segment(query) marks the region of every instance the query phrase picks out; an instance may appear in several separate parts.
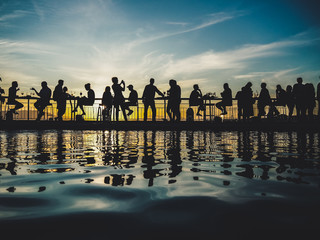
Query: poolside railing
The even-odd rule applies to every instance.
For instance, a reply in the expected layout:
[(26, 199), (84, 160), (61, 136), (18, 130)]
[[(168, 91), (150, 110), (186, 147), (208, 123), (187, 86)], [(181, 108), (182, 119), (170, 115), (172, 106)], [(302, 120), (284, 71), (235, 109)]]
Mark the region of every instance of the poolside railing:
[[(202, 116), (196, 116), (198, 106), (192, 106), (194, 113), (194, 121), (212, 121), (216, 116), (220, 116), (224, 120), (234, 120), (238, 119), (237, 99), (233, 99), (233, 105), (227, 107), (227, 114), (221, 116), (221, 111), (216, 107), (216, 103), (222, 100), (221, 98), (209, 98), (204, 101), (205, 105), (205, 111), (200, 112)], [(38, 98), (30, 96), (24, 96), (17, 99), (20, 102), (25, 106), (18, 110), (18, 114), (14, 114), (13, 119), (16, 120), (35, 120), (37, 117), (37, 111), (34, 104)], [(84, 121), (101, 121), (103, 117), (99, 118), (98, 114), (102, 109), (101, 102), (101, 98), (96, 98), (93, 106), (83, 106), (86, 113), (84, 117)], [(156, 108), (156, 120), (158, 121), (169, 120), (166, 110), (168, 101), (166, 98), (155, 98)], [(128, 116), (128, 121), (144, 121), (144, 105), (141, 98), (138, 98), (138, 106), (129, 106), (134, 111), (132, 115)], [(77, 119), (77, 115), (81, 113), (81, 111), (78, 107), (78, 112), (72, 113), (76, 103), (75, 99), (67, 100), (66, 112), (62, 119), (66, 121), (72, 121)], [(52, 98), (50, 101), (50, 105), (45, 108), (45, 114), (41, 120), (55, 120), (58, 111), (56, 102)], [(187, 117), (187, 110), (189, 107), (189, 98), (183, 98), (180, 105), (181, 121), (186, 121)], [(5, 97), (5, 102), (0, 104), (0, 119), (6, 119), (6, 114), (13, 106), (7, 104), (7, 97)], [(281, 114), (288, 115), (288, 108), (284, 106), (277, 106), (277, 108)], [(152, 112), (149, 106), (147, 117), (148, 122), (152, 120)], [(115, 109), (111, 108), (111, 121), (115, 121)], [(258, 116), (257, 100), (254, 105), (254, 116)], [(124, 119), (121, 109), (119, 112), (119, 120), (123, 121)], [(315, 106), (313, 114), (318, 115), (318, 106)], [(268, 112), (268, 107), (266, 107), (266, 112)], [(296, 112), (294, 111), (293, 115), (295, 116)]]

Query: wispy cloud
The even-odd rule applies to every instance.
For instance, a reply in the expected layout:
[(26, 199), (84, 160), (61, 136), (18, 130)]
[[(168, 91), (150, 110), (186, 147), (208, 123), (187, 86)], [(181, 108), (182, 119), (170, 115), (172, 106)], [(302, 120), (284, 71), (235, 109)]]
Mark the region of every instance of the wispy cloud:
[(12, 26), (12, 24), (10, 24), (10, 21), (20, 18), (24, 17), (31, 14), (31, 12), (22, 10), (16, 10), (11, 13), (6, 14), (2, 16), (0, 16), (0, 26)]
[(45, 18), (45, 13), (43, 9), (37, 2), (38, 1), (32, 0), (33, 7), (36, 14), (37, 14), (41, 21), (43, 21)]
[[(139, 38), (125, 45), (129, 49), (130, 49), (139, 45), (150, 42), (166, 38), (178, 35), (192, 32), (207, 28), (216, 24), (224, 22), (244, 15), (245, 13), (241, 11), (242, 12), (221, 12), (213, 14), (210, 14), (208, 19), (205, 21), (201, 23), (194, 26), (190, 26), (189, 28), (185, 29), (179, 29), (174, 32), (166, 32), (159, 34)], [(182, 22), (171, 22), (172, 25), (176, 25), (185, 26), (188, 25)], [(188, 26), (191, 25), (189, 23)]]
[(189, 24), (190, 23), (184, 22), (172, 22), (168, 21), (170, 22), (166, 22), (164, 23), (170, 25), (185, 26)]

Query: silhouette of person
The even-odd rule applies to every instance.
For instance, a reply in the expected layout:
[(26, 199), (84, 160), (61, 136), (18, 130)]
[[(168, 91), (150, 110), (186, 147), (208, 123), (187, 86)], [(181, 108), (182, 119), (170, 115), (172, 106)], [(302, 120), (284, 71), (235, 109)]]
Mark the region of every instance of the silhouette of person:
[(155, 81), (152, 77), (150, 80), (150, 84), (145, 86), (145, 88), (142, 96), (142, 100), (144, 104), (144, 121), (147, 121), (147, 115), (149, 106), (151, 107), (152, 111), (152, 121), (156, 121), (156, 109), (155, 102), (154, 97), (155, 99), (155, 93), (156, 93), (161, 96), (164, 97), (164, 94), (160, 91), (158, 89), (154, 84), (154, 80)]
[(318, 108), (318, 118), (320, 118), (320, 83), (318, 83), (317, 86), (317, 94)]
[(305, 85), (305, 100), (307, 115), (310, 121), (311, 120), (313, 119), (313, 111), (315, 107), (315, 89), (313, 84), (312, 83), (308, 83), (306, 84)]
[(189, 106), (199, 106), (197, 112), (196, 116), (203, 116), (200, 113), (200, 111), (204, 111), (205, 110), (203, 102), (203, 96), (201, 91), (198, 85), (199, 84), (194, 84), (193, 87), (194, 90), (191, 93), (189, 99)]
[(297, 78), (297, 82), (293, 87), (293, 93), (295, 101), (296, 109), (298, 118), (304, 118), (305, 116), (306, 111), (305, 102), (305, 88), (303, 82), (302, 84), (303, 80), (301, 77)]
[(167, 113), (170, 119), (170, 121), (180, 121), (181, 116), (180, 113), (181, 94), (181, 89), (179, 85), (178, 86), (176, 80), (171, 79), (169, 82), (170, 88), (168, 91), (168, 98)]
[(111, 111), (113, 103), (113, 97), (110, 90), (111, 90), (110, 86), (107, 86), (103, 94), (102, 100), (102, 104), (104, 107), (103, 111), (102, 112), (104, 122), (106, 120), (110, 121), (111, 114), (110, 110)]
[(63, 119), (63, 115), (65, 114), (66, 110), (66, 104), (68, 99), (70, 99), (70, 95), (67, 93), (68, 89), (67, 87), (63, 87), (62, 91), (59, 96), (59, 100), (57, 102), (58, 115), (57, 119), (58, 121), (62, 121)]
[(127, 88), (129, 89), (130, 93), (128, 99), (128, 100), (124, 105), (126, 110), (127, 110), (130, 112), (126, 115), (129, 116), (133, 113), (133, 110), (130, 109), (129, 106), (137, 106), (138, 104), (138, 94), (136, 90), (134, 90), (133, 85), (130, 84)]
[(252, 84), (251, 82), (248, 82), (245, 86), (243, 90), (243, 116), (245, 120), (249, 119), (252, 115), (253, 117), (253, 105), (255, 101), (255, 100), (253, 97)]
[(39, 121), (44, 114), (44, 110), (50, 103), (51, 93), (52, 93), (51, 89), (47, 86), (47, 82), (45, 81), (44, 80), (41, 84), (42, 87), (39, 93), (35, 88), (31, 88), (31, 90), (35, 91), (36, 94), (40, 97), (34, 104), (35, 107), (38, 111), (38, 115), (36, 120)]
[(289, 112), (289, 119), (292, 119), (293, 112), (295, 104), (294, 96), (292, 90), (292, 86), (290, 85), (289, 84), (286, 88), (286, 104), (288, 108)]
[(243, 86), (240, 91), (238, 91), (235, 97), (236, 101), (237, 99), (238, 116), (238, 120), (242, 120), (240, 119), (243, 118), (244, 114), (244, 102), (243, 95), (244, 97), (243, 93), (245, 89)]
[(14, 109), (9, 110), (16, 114), (19, 114), (16, 111), (19, 109), (23, 108), (24, 105), (16, 100), (17, 96), (17, 91), (19, 91), (18, 85), (17, 81), (13, 81), (12, 84), (12, 85), (9, 89), (9, 93), (8, 100), (7, 104), (10, 104), (15, 105)]
[[(6, 98), (2, 97), (2, 93), (3, 95), (5, 93), (3, 89), (0, 87), (0, 102), (3, 103), (4, 103), (5, 99)], [(2, 78), (0, 76), (0, 82), (2, 82)]]
[(127, 116), (125, 110), (125, 106), (124, 104), (125, 100), (123, 95), (122, 92), (125, 91), (125, 82), (122, 80), (120, 84), (118, 83), (118, 79), (117, 77), (113, 77), (112, 80), (113, 84), (112, 87), (114, 94), (114, 105), (116, 112), (116, 121), (119, 121), (119, 107), (121, 107), (125, 121), (127, 121)]
[(285, 106), (286, 104), (286, 91), (283, 89), (282, 89), (281, 85), (278, 84), (276, 87), (276, 101), (272, 103), (271, 108), (268, 115), (271, 116), (275, 115), (276, 116), (280, 114), (276, 106)]
[(226, 83), (222, 86), (224, 87), (224, 91), (221, 93), (222, 101), (218, 102), (216, 105), (216, 107), (222, 111), (221, 115), (227, 115), (226, 106), (232, 106), (232, 92), (230, 88), (229, 87), (228, 83)]
[(266, 115), (265, 108), (267, 106), (271, 105), (271, 98), (269, 92), (267, 88), (267, 84), (265, 83), (261, 83), (261, 90), (258, 99), (258, 117), (260, 118), (265, 115)]
[(76, 112), (79, 106), (82, 111), (82, 115), (84, 115), (86, 114), (84, 110), (83, 106), (93, 106), (95, 99), (95, 94), (91, 87), (90, 83), (86, 83), (88, 84), (85, 84), (85, 88), (87, 91), (87, 97), (84, 97), (78, 98), (77, 104), (75, 108), (72, 112)]
[[(61, 101), (61, 97), (63, 90), (63, 88), (64, 80), (60, 80), (62, 79), (58, 80), (58, 83), (53, 92), (53, 100), (57, 102), (57, 109), (58, 107), (60, 99)], [(55, 118), (57, 119), (60, 117)]]

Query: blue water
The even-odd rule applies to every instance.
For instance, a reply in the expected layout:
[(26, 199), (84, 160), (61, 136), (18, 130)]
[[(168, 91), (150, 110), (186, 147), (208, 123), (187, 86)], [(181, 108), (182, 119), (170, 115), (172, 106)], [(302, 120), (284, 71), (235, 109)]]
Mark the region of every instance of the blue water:
[(161, 131), (0, 131), (0, 228), (11, 229), (33, 229), (44, 234), (47, 229), (54, 229), (53, 233), (69, 232), (75, 239), (92, 237), (105, 239), (105, 232), (112, 239), (117, 238), (180, 238), (212, 236), (239, 239), (255, 238), (256, 234), (263, 237), (276, 231), (292, 238), (313, 234), (319, 226), (320, 174), (320, 134), (299, 132), (259, 132)]

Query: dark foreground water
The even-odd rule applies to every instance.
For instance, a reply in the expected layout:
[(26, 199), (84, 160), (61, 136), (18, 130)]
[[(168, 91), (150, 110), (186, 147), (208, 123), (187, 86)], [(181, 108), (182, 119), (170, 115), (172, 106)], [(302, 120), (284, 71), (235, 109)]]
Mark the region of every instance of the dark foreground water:
[(1, 131), (0, 137), (0, 228), (2, 236), (11, 235), (29, 236), (42, 238), (95, 239), (273, 239), (300, 239), (319, 234), (320, 220), (320, 133), (278, 132), (261, 132), (143, 131)]

